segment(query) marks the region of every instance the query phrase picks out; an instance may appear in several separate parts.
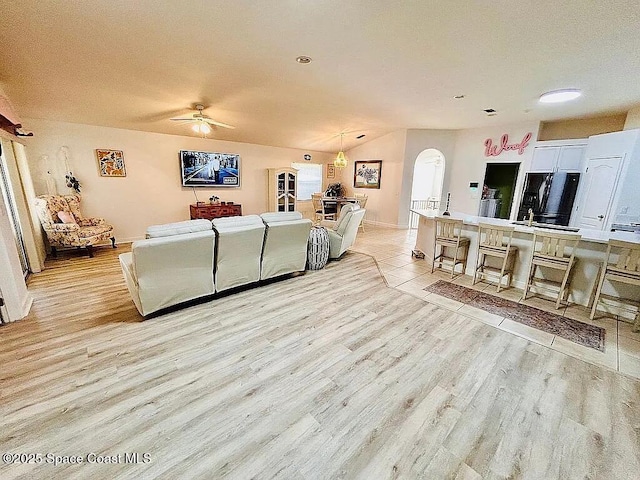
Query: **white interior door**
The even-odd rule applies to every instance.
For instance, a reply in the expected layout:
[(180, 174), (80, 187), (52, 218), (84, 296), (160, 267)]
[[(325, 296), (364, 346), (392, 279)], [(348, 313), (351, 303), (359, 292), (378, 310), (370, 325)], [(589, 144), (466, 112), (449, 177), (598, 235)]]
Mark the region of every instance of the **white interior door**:
[(623, 157), (609, 157), (607, 158), (595, 158), (587, 159), (587, 166), (583, 181), (583, 187), (580, 205), (578, 205), (578, 216), (577, 227), (599, 230), (604, 229), (607, 224), (616, 188), (619, 172), (623, 162)]

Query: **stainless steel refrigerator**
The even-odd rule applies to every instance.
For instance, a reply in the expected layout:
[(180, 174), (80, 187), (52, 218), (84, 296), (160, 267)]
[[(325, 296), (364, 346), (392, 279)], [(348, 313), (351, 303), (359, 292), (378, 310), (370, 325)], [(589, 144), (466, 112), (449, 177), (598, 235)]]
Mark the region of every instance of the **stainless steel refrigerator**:
[(534, 222), (568, 226), (578, 186), (580, 173), (550, 172), (548, 173), (527, 173), (525, 179), (524, 192), (518, 213), (517, 220), (527, 220), (529, 208), (533, 210)]

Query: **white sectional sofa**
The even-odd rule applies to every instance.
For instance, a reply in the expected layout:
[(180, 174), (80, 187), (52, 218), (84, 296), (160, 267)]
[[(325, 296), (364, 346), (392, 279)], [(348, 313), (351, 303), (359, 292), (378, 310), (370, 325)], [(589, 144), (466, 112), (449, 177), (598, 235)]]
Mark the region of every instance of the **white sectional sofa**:
[(120, 255), (120, 261), (126, 283), (136, 308), (144, 316), (165, 308), (236, 287), (291, 273), (305, 270), (307, 246), (311, 221), (303, 218), (299, 212), (287, 212), (220, 218), (211, 222), (207, 220), (195, 220), (148, 227), (145, 240), (133, 242), (131, 252)]
[(191, 220), (166, 224), (150, 226), (147, 229), (146, 234), (146, 238), (153, 238), (164, 237), (183, 234), (192, 233), (203, 231), (210, 231), (212, 227), (211, 221), (204, 219), (198, 219), (194, 220)]
[(214, 254), (216, 243), (215, 233), (211, 228), (207, 231), (164, 236), (139, 241), (132, 243), (132, 251), (119, 256), (121, 265), (127, 286), (138, 311), (144, 316), (170, 306), (215, 293), (214, 278)]
[(304, 271), (307, 257), (307, 242), (312, 224), (311, 220), (303, 219), (301, 212), (279, 212), (275, 213), (265, 213), (260, 216), (266, 225), (266, 231), (262, 259), (261, 280), (267, 279), (299, 271)]
[(260, 217), (255, 215), (219, 218), (212, 221), (214, 230), (218, 236), (215, 278), (216, 288), (218, 292), (260, 280), (261, 261), (265, 230), (265, 225)]

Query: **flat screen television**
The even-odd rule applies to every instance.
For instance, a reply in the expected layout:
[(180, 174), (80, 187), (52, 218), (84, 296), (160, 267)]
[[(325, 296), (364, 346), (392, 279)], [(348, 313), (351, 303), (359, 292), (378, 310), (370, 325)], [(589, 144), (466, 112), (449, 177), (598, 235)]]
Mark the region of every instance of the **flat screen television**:
[(240, 156), (236, 154), (206, 152), (186, 150), (181, 150), (180, 155), (181, 177), (183, 186), (222, 187), (240, 187)]

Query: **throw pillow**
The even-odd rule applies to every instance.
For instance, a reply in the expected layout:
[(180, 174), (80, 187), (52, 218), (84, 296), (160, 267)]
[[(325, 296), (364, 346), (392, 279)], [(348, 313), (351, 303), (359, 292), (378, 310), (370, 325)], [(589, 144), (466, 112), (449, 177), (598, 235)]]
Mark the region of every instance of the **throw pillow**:
[(62, 223), (69, 224), (77, 223), (73, 215), (69, 212), (64, 211), (60, 211), (59, 213), (58, 211), (58, 216)]

